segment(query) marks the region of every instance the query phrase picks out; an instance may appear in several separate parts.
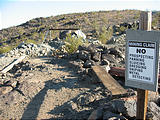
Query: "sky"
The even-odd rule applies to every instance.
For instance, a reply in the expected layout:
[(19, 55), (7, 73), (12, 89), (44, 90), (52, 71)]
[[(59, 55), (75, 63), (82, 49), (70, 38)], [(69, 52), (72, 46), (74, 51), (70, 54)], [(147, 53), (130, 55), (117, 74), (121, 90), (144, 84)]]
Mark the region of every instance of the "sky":
[(54, 16), (62, 14), (73, 13), (84, 12), (108, 10), (118, 10), (131, 9), (146, 10), (144, 11), (160, 10), (160, 0), (69, 0), (20, 0), (0, 0), (0, 29), (1, 29), (13, 26), (19, 25), (26, 22), (27, 21), (37, 17), (45, 17)]

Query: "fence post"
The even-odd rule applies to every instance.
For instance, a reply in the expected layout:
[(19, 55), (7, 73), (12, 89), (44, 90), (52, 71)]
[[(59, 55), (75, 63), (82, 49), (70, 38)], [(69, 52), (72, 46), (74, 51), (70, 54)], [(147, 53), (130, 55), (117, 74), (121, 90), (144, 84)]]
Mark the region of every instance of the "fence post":
[[(146, 118), (147, 107), (148, 101), (148, 90), (137, 89), (137, 108), (136, 119), (141, 119), (145, 120)], [(143, 30), (151, 31), (151, 25), (152, 17), (152, 13), (150, 12), (141, 12), (140, 17), (140, 29)]]

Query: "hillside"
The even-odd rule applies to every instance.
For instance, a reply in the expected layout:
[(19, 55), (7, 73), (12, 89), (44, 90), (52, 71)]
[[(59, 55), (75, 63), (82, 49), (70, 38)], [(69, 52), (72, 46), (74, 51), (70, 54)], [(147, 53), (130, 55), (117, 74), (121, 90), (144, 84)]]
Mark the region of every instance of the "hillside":
[[(21, 25), (1, 30), (0, 67), (0, 118), (5, 119), (86, 119), (90, 120), (95, 119), (102, 119), (106, 120), (111, 119), (126, 119), (124, 120), (136, 119), (137, 89), (125, 85), (125, 63), (126, 29), (138, 29), (139, 25), (138, 19), (140, 11), (132, 10), (126, 10), (124, 11), (106, 11), (61, 15), (53, 17), (33, 19)], [(146, 119), (155, 120), (160, 120), (160, 78), (158, 81), (158, 91), (156, 92), (148, 91), (148, 104), (147, 108)], [(158, 30), (157, 23), (160, 13), (154, 12), (153, 17), (152, 29)], [(68, 28), (77, 28), (82, 30), (83, 32), (79, 30), (73, 31), (69, 35), (69, 30), (63, 31)], [(144, 64), (144, 70), (148, 67), (148, 66)], [(133, 61), (138, 64), (138, 59)], [(45, 37), (47, 33), (52, 33), (47, 35), (47, 38)], [(77, 32), (82, 33), (86, 34), (77, 34)]]
[[(90, 36), (94, 36), (97, 30), (99, 32), (102, 27), (108, 28), (109, 26), (118, 25), (122, 23), (133, 23), (133, 22), (138, 20), (140, 13), (140, 11), (136, 10), (124, 10), (118, 11), (112, 10), (114, 11), (106, 11), (92, 12), (80, 13), (66, 14), (55, 16), (48, 17), (44, 18), (42, 17), (33, 19), (24, 23), (20, 25), (0, 30), (0, 45), (1, 49), (5, 47), (7, 49), (3, 52), (8, 51), (22, 42), (22, 41), (35, 43), (40, 42), (44, 39), (46, 31), (50, 28), (78, 28), (82, 30), (86, 35)], [(51, 33), (51, 38), (53, 39), (59, 36), (59, 31), (52, 30)], [(156, 26), (157, 22), (154, 18), (158, 14), (154, 14), (153, 16), (154, 24), (152, 25)]]

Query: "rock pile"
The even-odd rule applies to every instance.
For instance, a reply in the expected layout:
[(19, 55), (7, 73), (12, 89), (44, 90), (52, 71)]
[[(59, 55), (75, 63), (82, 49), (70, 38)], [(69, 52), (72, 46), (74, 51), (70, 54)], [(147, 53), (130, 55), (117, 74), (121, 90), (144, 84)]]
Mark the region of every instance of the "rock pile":
[[(67, 54), (65, 50), (65, 45), (63, 41), (58, 39), (51, 41), (47, 44), (41, 44), (37, 45), (33, 44), (22, 43), (16, 48), (2, 56), (3, 60), (10, 57), (11, 58), (17, 56), (27, 55), (32, 57), (41, 56), (52, 56), (57, 53), (63, 53), (62, 58), (65, 59), (69, 59), (72, 66), (77, 66), (77, 72), (82, 77), (78, 79), (85, 82), (88, 81), (92, 84), (98, 83), (98, 81), (94, 80), (91, 68), (92, 66), (97, 65), (103, 66), (107, 71), (112, 67), (124, 67), (125, 63), (125, 50), (124, 46), (126, 33), (116, 37), (115, 36), (109, 41), (107, 45), (97, 44), (93, 42), (86, 45), (79, 46), (78, 51), (73, 54)], [(103, 90), (96, 88), (93, 93), (87, 92), (78, 96), (70, 101), (66, 102), (65, 106), (68, 113), (68, 109), (72, 113), (67, 116), (68, 118), (72, 118), (72, 115), (76, 111), (80, 113), (85, 109), (91, 110), (84, 114), (90, 114), (92, 110), (91, 105), (95, 109), (90, 116), (89, 119), (135, 119), (136, 115), (136, 101), (135, 96), (133, 97), (134, 99), (130, 98), (126, 100), (120, 99), (111, 100), (110, 92), (106, 89)], [(5, 78), (5, 75), (0, 75), (1, 79), (0, 83), (1, 87), (1, 91), (0, 95), (8, 93), (15, 89), (17, 89), (19, 84), (18, 81), (13, 82), (10, 78)], [(30, 63), (26, 62), (21, 62), (13, 67), (9, 72), (9, 74), (14, 74), (14, 79), (19, 75), (21, 75), (23, 71), (28, 71), (36, 69), (42, 69), (44, 66), (38, 66), (33, 69)], [(156, 97), (156, 102), (149, 101), (148, 109), (147, 118), (156, 119), (160, 119), (159, 113), (160, 111), (159, 103), (157, 100), (158, 97)], [(51, 63), (56, 61), (53, 60)]]
[(44, 44), (42, 44), (36, 45), (32, 43), (27, 43), (29, 44), (25, 43), (21, 43), (17, 48), (15, 48), (6, 54), (6, 56), (11, 56), (9, 57), (16, 56), (21, 56), (25, 55), (34, 56), (48, 56), (52, 55), (52, 50), (51, 46)]
[[(136, 96), (126, 99), (115, 99), (110, 101), (106, 103), (102, 106), (98, 107), (97, 109), (93, 111), (88, 119), (90, 120), (105, 119), (109, 120), (118, 119), (126, 119), (124, 120), (131, 119), (136, 119), (136, 108), (137, 102), (135, 98), (137, 97)], [(151, 101), (151, 102), (148, 103), (147, 118), (148, 119), (159, 120), (160, 118), (159, 114), (160, 112), (160, 108), (156, 103)]]
[(128, 100), (114, 99), (116, 100), (111, 100), (111, 101), (105, 104), (97, 109), (93, 111), (89, 118), (89, 120), (94, 119), (94, 120), (99, 119), (105, 119), (109, 120), (118, 119), (126, 119), (124, 120), (131, 119), (135, 119), (136, 113), (136, 100), (132, 99)]
[(78, 51), (78, 52), (67, 56), (67, 58), (76, 60), (81, 61), (83, 68), (91, 68), (91, 66), (98, 65), (104, 66), (108, 66), (112, 67), (114, 66), (121, 67), (119, 66), (123, 67), (124, 65), (124, 58), (125, 60), (124, 50), (126, 49), (114, 46), (99, 45), (95, 44), (89, 44), (88, 46), (82, 45), (84, 46), (79, 46)]
[(113, 37), (109, 40), (108, 40), (106, 44), (125, 44), (126, 36), (126, 34), (121, 34), (123, 35), (115, 36), (111, 36)]
[(9, 69), (9, 73), (15, 74), (16, 72), (19, 73), (23, 71), (33, 70), (32, 66), (31, 65), (28, 61), (24, 62), (23, 61), (15, 65), (14, 66), (10, 71)]
[(86, 36), (81, 30), (77, 30), (75, 31), (64, 31), (60, 32), (59, 37), (59, 38), (63, 40), (64, 39), (67, 37), (67, 34), (72, 34), (70, 35), (78, 38), (80, 38), (81, 37), (85, 42)]
[(125, 22), (118, 25), (114, 25), (113, 27), (113, 31), (116, 35), (120, 35), (126, 33), (127, 28), (128, 29), (132, 29), (136, 30), (139, 29), (139, 21), (133, 21), (135, 22), (127, 23)]

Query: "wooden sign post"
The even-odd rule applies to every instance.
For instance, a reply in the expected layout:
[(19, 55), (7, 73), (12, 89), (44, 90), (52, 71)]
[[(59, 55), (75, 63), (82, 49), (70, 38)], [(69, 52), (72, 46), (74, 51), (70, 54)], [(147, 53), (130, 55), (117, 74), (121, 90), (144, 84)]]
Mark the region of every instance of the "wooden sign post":
[[(136, 119), (141, 119), (145, 120), (146, 118), (147, 107), (148, 101), (148, 90), (138, 89), (137, 90), (137, 108), (136, 115)], [(151, 31), (151, 25), (152, 17), (152, 13), (150, 12), (141, 12), (140, 17), (140, 29), (143, 30)]]
[(152, 17), (151, 12), (142, 12), (140, 16), (140, 30), (134, 31), (136, 30), (129, 30), (127, 31), (126, 42), (126, 73), (126, 77), (125, 84), (128, 86), (138, 88), (137, 91), (137, 113), (136, 118), (145, 120), (146, 118), (147, 107), (148, 101), (148, 90), (155, 91), (157, 91), (158, 85), (158, 70), (159, 50), (160, 32), (155, 31), (151, 31), (151, 21)]

